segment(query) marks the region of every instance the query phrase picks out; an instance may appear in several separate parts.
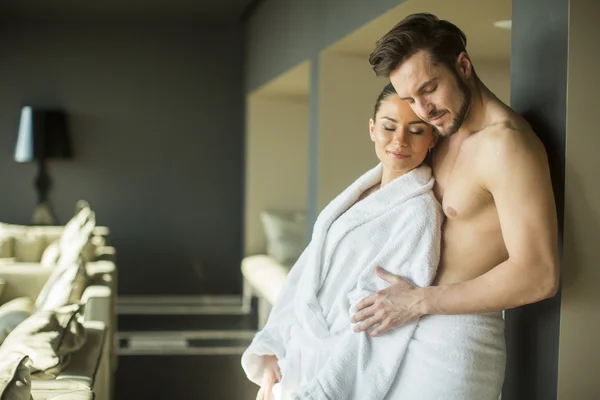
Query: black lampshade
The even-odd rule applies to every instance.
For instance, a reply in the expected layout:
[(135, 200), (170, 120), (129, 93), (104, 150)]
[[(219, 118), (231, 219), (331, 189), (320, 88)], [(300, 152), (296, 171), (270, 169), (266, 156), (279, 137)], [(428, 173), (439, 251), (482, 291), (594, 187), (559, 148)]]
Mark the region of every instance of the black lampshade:
[(22, 108), (17, 142), (14, 155), (15, 161), (20, 162), (27, 162), (55, 158), (72, 158), (72, 150), (66, 115), (63, 111), (42, 109), (37, 109), (27, 106)]

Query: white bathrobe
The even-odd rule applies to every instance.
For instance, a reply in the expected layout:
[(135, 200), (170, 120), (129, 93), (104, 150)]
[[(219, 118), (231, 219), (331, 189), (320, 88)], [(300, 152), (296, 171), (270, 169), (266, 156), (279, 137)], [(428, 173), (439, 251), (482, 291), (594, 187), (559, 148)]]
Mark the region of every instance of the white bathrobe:
[(292, 269), (264, 328), (255, 337), (242, 357), (242, 365), (249, 379), (260, 385), (264, 369), (262, 356), (267, 354), (277, 356), (283, 378), (274, 391), (275, 399), (338, 399), (383, 400), (391, 389), (416, 326), (414, 323), (373, 338), (364, 332), (355, 334), (349, 321), (360, 299), (390, 285), (375, 275), (375, 268), (379, 266), (394, 274), (402, 276), (421, 287), (430, 285), (434, 278), (439, 260), (441, 228), (443, 217), (440, 206), (432, 193), (433, 181), (430, 167), (422, 166), (396, 179), (362, 200), (357, 201), (363, 192), (381, 181), (383, 166), (380, 164), (362, 176), (337, 197), (321, 212), (314, 226), (312, 240)]

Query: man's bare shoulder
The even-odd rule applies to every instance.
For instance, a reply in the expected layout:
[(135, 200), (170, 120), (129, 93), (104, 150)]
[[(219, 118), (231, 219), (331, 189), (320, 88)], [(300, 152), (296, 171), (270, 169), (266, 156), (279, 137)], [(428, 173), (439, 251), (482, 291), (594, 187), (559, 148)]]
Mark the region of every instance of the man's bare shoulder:
[(528, 123), (521, 117), (513, 113), (511, 114), (507, 113), (505, 118), (500, 119), (489, 125), (478, 133), (480, 145), (481, 154), (489, 161), (496, 159), (501, 162), (511, 161), (512, 159), (522, 157), (545, 158), (546, 154), (544, 146), (539, 138)]
[[(492, 123), (478, 133), (478, 169), (480, 173), (481, 183), (485, 189), (492, 192), (492, 187), (501, 188), (507, 183), (505, 179), (514, 180), (518, 176), (529, 179), (545, 179), (548, 174), (548, 161), (544, 145), (528, 123), (519, 115), (508, 109), (508, 111), (502, 114)], [(498, 184), (499, 180), (505, 184)]]

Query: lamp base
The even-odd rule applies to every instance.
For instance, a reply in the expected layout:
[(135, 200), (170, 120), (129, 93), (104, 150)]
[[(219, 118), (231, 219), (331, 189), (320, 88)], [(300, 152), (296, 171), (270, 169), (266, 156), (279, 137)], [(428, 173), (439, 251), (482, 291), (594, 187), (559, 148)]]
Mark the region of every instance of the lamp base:
[(34, 210), (31, 220), (31, 225), (56, 225), (56, 220), (50, 206), (48, 202), (42, 202), (37, 204)]

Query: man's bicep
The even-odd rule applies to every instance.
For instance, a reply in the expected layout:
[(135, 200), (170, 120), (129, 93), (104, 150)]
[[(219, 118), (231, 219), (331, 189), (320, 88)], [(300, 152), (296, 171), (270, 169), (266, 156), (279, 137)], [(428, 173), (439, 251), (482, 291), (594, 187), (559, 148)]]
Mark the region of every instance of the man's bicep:
[(556, 263), (557, 230), (556, 223), (556, 210), (548, 167), (545, 155), (535, 144), (531, 144), (524, 141), (513, 140), (502, 145), (500, 153), (495, 155), (493, 169), (490, 170), (489, 188), (493, 196), (499, 217), (503, 238), (510, 257), (520, 265), (536, 265), (543, 264), (548, 268), (554, 268)]

